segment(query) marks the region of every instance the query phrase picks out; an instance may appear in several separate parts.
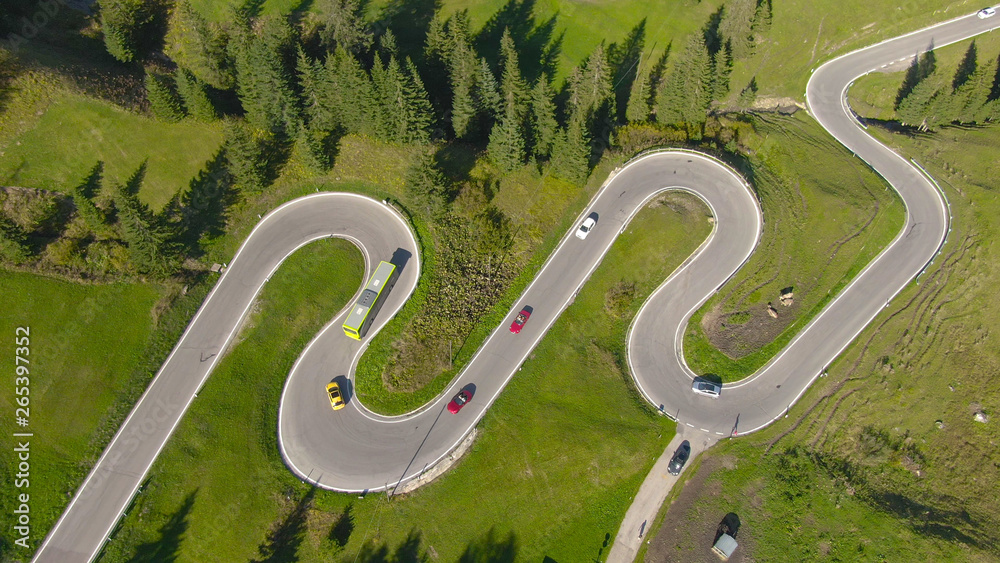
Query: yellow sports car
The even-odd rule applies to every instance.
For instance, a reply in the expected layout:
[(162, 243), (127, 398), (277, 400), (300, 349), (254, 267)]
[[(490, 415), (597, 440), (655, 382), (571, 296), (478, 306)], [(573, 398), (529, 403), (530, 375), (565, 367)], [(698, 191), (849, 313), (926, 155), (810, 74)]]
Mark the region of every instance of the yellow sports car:
[(330, 382), (326, 388), (333, 410), (338, 410), (345, 407), (345, 403), (338, 384), (335, 382)]

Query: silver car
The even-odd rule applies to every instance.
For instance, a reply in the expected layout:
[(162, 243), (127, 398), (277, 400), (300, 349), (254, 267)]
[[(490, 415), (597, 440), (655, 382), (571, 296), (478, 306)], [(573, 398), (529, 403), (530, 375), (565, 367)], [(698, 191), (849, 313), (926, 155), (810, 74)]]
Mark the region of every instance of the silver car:
[(699, 377), (697, 377), (693, 380), (692, 389), (695, 393), (708, 396), (714, 398), (718, 398), (722, 389), (722, 385)]

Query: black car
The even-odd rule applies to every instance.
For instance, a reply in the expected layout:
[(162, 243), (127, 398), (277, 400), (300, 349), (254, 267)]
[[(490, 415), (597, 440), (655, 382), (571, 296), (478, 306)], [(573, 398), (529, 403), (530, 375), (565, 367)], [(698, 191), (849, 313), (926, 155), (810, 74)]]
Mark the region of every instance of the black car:
[(688, 459), (690, 455), (691, 450), (689, 441), (684, 440), (675, 452), (668, 465), (668, 472), (672, 475), (678, 475)]

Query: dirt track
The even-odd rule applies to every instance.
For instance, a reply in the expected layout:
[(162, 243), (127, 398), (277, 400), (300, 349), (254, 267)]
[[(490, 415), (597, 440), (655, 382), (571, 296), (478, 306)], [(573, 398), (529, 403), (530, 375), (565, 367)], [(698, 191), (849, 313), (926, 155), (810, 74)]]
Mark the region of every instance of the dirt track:
[[(705, 452), (697, 471), (688, 481), (677, 484), (682, 490), (670, 505), (665, 519), (655, 537), (649, 540), (645, 561), (649, 563), (717, 563), (721, 560), (711, 551), (718, 525), (726, 514), (725, 512), (706, 508), (700, 499), (716, 497), (721, 494), (721, 481), (709, 478), (717, 469), (736, 461), (730, 456), (719, 457)], [(728, 562), (734, 563), (748, 563), (754, 561), (750, 530), (747, 522), (743, 522), (736, 536), (739, 546)]]

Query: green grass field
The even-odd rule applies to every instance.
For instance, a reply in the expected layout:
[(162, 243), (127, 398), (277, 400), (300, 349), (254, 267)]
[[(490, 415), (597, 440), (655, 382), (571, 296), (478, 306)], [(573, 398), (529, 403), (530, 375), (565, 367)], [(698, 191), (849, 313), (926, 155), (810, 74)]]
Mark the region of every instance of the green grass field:
[[(356, 251), (310, 246), (290, 257), (260, 296), (260, 306), (240, 344), (220, 364), (155, 465), (148, 485), (108, 549), (105, 562), (173, 555), (182, 561), (253, 558), (270, 529), (291, 529), (281, 553), (304, 560), (380, 561), (376, 555), (404, 551), (453, 560), (474, 549), (515, 549), (518, 560), (540, 560), (547, 555), (559, 561), (580, 561), (599, 556), (607, 533), (613, 536), (637, 486), (672, 435), (672, 424), (641, 403), (623, 368), (625, 329), (640, 303), (709, 233), (705, 207), (688, 196), (671, 195), (639, 214), (579, 296), (480, 423), (480, 434), (469, 453), (451, 471), (427, 486), (387, 502), (383, 494), (370, 494), (364, 499), (316, 490), (305, 516), (295, 517), (293, 507), (309, 493), (283, 466), (276, 448), (274, 429), (278, 398), (286, 373), (305, 342), (353, 293), (356, 281), (330, 275), (333, 271), (361, 270)], [(636, 283), (635, 294), (618, 316), (605, 313), (606, 293), (622, 281)], [(330, 535), (345, 511), (349, 514), (345, 546), (340, 549)], [(231, 393), (236, 386), (255, 388), (255, 394)], [(344, 267), (330, 268), (331, 259)]]
[[(30, 485), (25, 492), (31, 495), (32, 542), (37, 542), (55, 520), (104, 444), (95, 442), (116, 428), (108, 428), (109, 420), (150, 340), (154, 325), (150, 312), (163, 292), (156, 286), (139, 284), (81, 285), (22, 273), (2, 272), (0, 276), (0, 294), (4, 295), (4, 306), (0, 312), (0, 326), (13, 367), (15, 327), (27, 327), (29, 331), (29, 424), (25, 429), (14, 425), (14, 371), (12, 366), (6, 384), (0, 387), (0, 401), (9, 411), (0, 425), (4, 433), (0, 441), (6, 453), (15, 446), (12, 432), (32, 432)], [(0, 456), (0, 482), (8, 493), (0, 499), (0, 520), (7, 531), (13, 525), (15, 457), (11, 455)], [(13, 535), (6, 533), (0, 547), (9, 550)], [(26, 558), (31, 554), (18, 549), (11, 554)]]
[(140, 191), (140, 198), (154, 209), (162, 208), (177, 192), (186, 190), (190, 181), (218, 151), (222, 140), (221, 125), (189, 121), (173, 124), (156, 121), (77, 94), (62, 92), (56, 94), (35, 125), (28, 130), (8, 140), (0, 149), (0, 184), (60, 191), (67, 191), (82, 181), (98, 161), (104, 162), (105, 185), (122, 184), (145, 163), (146, 169), (145, 180)]
[[(827, 136), (815, 122), (800, 113), (793, 117), (761, 117), (755, 121), (756, 138), (748, 143), (750, 178), (761, 200), (765, 220), (763, 236), (755, 252), (741, 270), (692, 317), (684, 339), (685, 359), (695, 372), (719, 375), (724, 381), (734, 381), (750, 375), (770, 359), (897, 234), (903, 223), (903, 207), (894, 192), (886, 189), (880, 178), (860, 164), (848, 151)], [(782, 288), (793, 287), (794, 303), (788, 308), (778, 303)], [(777, 309), (777, 320), (767, 315), (768, 302)]]

